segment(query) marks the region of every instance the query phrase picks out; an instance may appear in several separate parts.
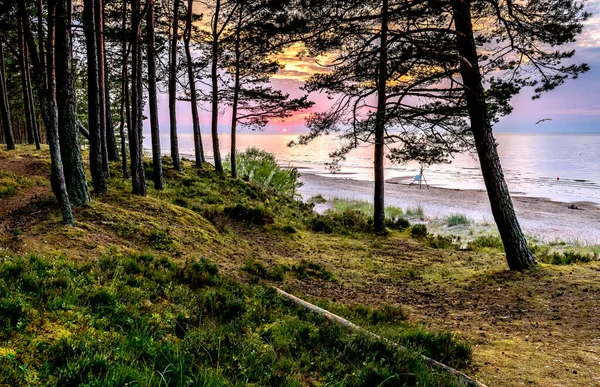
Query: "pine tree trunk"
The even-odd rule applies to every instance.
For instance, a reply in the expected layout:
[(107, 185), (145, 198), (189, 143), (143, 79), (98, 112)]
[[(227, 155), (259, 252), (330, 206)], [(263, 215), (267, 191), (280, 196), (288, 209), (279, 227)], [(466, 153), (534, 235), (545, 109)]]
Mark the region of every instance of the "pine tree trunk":
[[(42, 87), (47, 90), (47, 81), (45, 72), (46, 66), (45, 62), (46, 60), (46, 56), (44, 50), (45, 45), (44, 38), (43, 4), (43, 0), (37, 0), (37, 28), (38, 40), (37, 45), (39, 52), (39, 60), (42, 71), (41, 77), (42, 81)], [(34, 50), (36, 46), (32, 44), (29, 44), (29, 49)]]
[(104, 26), (102, 0), (94, 0), (94, 21), (96, 42), (97, 58), (98, 94), (98, 102), (97, 111), (98, 109), (102, 149), (102, 165), (106, 178), (110, 177), (109, 159), (108, 152), (108, 145), (106, 119), (107, 114), (106, 109), (105, 80), (104, 53)]
[(25, 87), (26, 97), (29, 101), (28, 103), (31, 108), (29, 112), (31, 116), (30, 119), (32, 123), (33, 134), (34, 138), (34, 142), (37, 150), (41, 149), (40, 143), (41, 141), (40, 136), (40, 132), (37, 118), (36, 118), (34, 98), (33, 97), (33, 91), (31, 81), (31, 74), (29, 58), (29, 50), (28, 45), (25, 38), (25, 52), (26, 54), (24, 59), (25, 63), (26, 75), (26, 89)]
[[(111, 107), (109, 69), (108, 71), (104, 39), (103, 38), (102, 47), (102, 61), (105, 71), (103, 88), (104, 86), (105, 104), (105, 122), (107, 134), (107, 143), (108, 161), (120, 161), (119, 151), (114, 128)], [(102, 10), (102, 18), (104, 18), (104, 1), (100, 6)]]
[(127, 161), (127, 143), (125, 133), (125, 121), (127, 118), (127, 127), (129, 131), (131, 128), (129, 93), (128, 70), (128, 61), (129, 53), (127, 41), (127, 36), (126, 32), (127, 28), (127, 0), (123, 0), (122, 17), (122, 31), (123, 35), (122, 48), (122, 74), (120, 120), (121, 153), (122, 170), (124, 178), (129, 178), (129, 169)]
[(33, 107), (30, 103), (27, 76), (28, 77), (27, 48), (23, 34), (22, 20), (19, 18), (18, 24), (20, 60), (23, 103), (26, 124), (27, 136), (27, 140), (28, 144), (33, 145), (35, 142), (34, 120), (34, 115), (32, 111)]
[(177, 129), (176, 104), (176, 99), (177, 89), (176, 85), (177, 69), (177, 46), (178, 40), (179, 8), (179, 0), (174, 1), (173, 17), (171, 43), (171, 48), (169, 72), (169, 102), (171, 154), (174, 168), (178, 171), (182, 170), (179, 152)]
[(74, 224), (74, 220), (67, 190), (60, 145), (58, 126), (59, 126), (56, 96), (56, 83), (55, 60), (54, 52), (55, 44), (54, 28), (56, 4), (55, 0), (48, 0), (48, 36), (46, 40), (46, 78), (48, 87), (46, 91), (46, 102), (48, 108), (46, 126), (51, 158), (51, 180), (54, 192), (59, 202), (62, 211), (63, 221), (68, 224)]
[(72, 68), (71, 21), (71, 0), (58, 0), (56, 8), (56, 77), (57, 85), (56, 97), (57, 101), (60, 143), (61, 152), (67, 189), (71, 203), (76, 206), (89, 205), (90, 199), (86, 177), (82, 160), (80, 139), (76, 109), (76, 101)]
[(194, 146), (195, 154), (195, 164), (197, 168), (202, 169), (205, 161), (201, 132), (199, 117), (196, 84), (195, 78), (193, 70), (193, 66), (190, 45), (192, 30), (193, 0), (188, 0), (188, 12), (186, 20), (186, 29), (184, 33), (184, 44), (187, 62), (187, 68), (190, 92), (191, 96), (191, 109), (193, 125)]
[(379, 65), (378, 80), (377, 84), (378, 88), (378, 100), (376, 116), (375, 131), (374, 168), (375, 176), (374, 199), (374, 231), (377, 233), (386, 233), (384, 198), (384, 186), (385, 182), (384, 169), (384, 141), (386, 114), (386, 105), (387, 99), (386, 95), (387, 75), (387, 52), (388, 20), (388, 0), (383, 0)]
[(214, 158), (214, 162), (215, 170), (220, 173), (224, 173), (220, 152), (218, 133), (218, 105), (219, 99), (218, 90), (218, 65), (219, 43), (218, 25), (221, 2), (221, 0), (216, 0), (215, 8), (215, 12), (212, 23), (212, 61), (211, 70), (212, 92), (212, 105), (211, 130)]
[(4, 45), (0, 44), (0, 113), (2, 117), (2, 123), (3, 129), (7, 150), (15, 150), (15, 144), (13, 134), (12, 122), (10, 114), (10, 110), (8, 100), (7, 87), (5, 75), (4, 50), (3, 46)]
[(132, 33), (131, 37), (132, 57), (132, 89), (131, 102), (132, 110), (131, 115), (132, 126), (128, 129), (131, 165), (132, 185), (132, 193), (141, 196), (145, 196), (146, 192), (145, 173), (143, 163), (142, 132), (142, 124), (141, 120), (142, 112), (142, 98), (141, 94), (142, 90), (141, 61), (141, 48), (139, 43), (141, 19), (140, 0), (132, 0)]
[[(105, 75), (105, 82), (104, 86), (106, 99), (106, 109), (105, 107), (106, 115), (107, 140), (108, 156), (109, 161), (120, 161), (120, 157), (119, 153), (118, 144), (116, 137), (113, 118), (112, 115), (112, 106), (110, 94), (109, 79), (108, 71)], [(105, 66), (105, 70), (107, 67), (106, 55), (104, 60)]]
[(158, 110), (156, 76), (155, 50), (154, 7), (153, 0), (148, 0), (148, 6), (146, 26), (147, 28), (147, 47), (148, 51), (147, 55), (148, 67), (148, 81), (149, 103), (152, 145), (153, 167), (153, 180), (155, 189), (160, 190), (164, 190), (163, 173), (161, 155), (160, 132)]
[(84, 0), (83, 23), (87, 49), (88, 81), (88, 129), (90, 133), (90, 168), (93, 182), (94, 190), (97, 194), (104, 194), (107, 190), (106, 177), (104, 164), (101, 122), (100, 112), (98, 108), (99, 104), (99, 91), (100, 85), (98, 72), (97, 41), (95, 31), (94, 0)]
[(484, 180), (491, 206), (492, 212), (500, 233), (503, 242), (508, 264), (511, 270), (523, 270), (535, 266), (535, 259), (528, 246), (515, 213), (509, 190), (504, 177), (497, 149), (497, 145), (494, 139), (483, 86), (483, 82), (479, 67), (477, 51), (470, 14), (470, 5), (468, 0), (453, 0), (452, 4), (457, 34), (457, 46), (458, 52), (462, 59), (460, 72), (466, 91), (467, 106), (472, 130)]
[(240, 83), (240, 69), (241, 65), (240, 60), (241, 56), (240, 49), (240, 39), (241, 19), (240, 15), (240, 23), (237, 24), (235, 47), (234, 51), (235, 57), (235, 63), (236, 69), (235, 69), (234, 92), (232, 107), (231, 130), (231, 148), (230, 152), (231, 172), (233, 178), (238, 178), (236, 159), (236, 150), (237, 146), (236, 142), (237, 136), (237, 119), (239, 99)]

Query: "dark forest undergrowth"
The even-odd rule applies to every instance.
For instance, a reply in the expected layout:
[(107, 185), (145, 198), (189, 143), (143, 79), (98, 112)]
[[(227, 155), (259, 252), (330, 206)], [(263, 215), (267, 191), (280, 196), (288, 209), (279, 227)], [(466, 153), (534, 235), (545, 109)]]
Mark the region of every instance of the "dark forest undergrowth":
[(280, 299), (268, 286), (273, 284), (325, 307), (377, 333), (457, 367), (489, 385), (587, 386), (599, 383), (600, 341), (596, 335), (599, 324), (600, 264), (593, 262), (559, 266), (543, 265), (530, 273), (508, 273), (501, 251), (488, 248), (461, 251), (451, 248), (435, 249), (406, 230), (379, 237), (360, 231), (369, 221), (356, 214), (333, 220), (316, 216), (310, 207), (250, 183), (194, 170), (188, 161), (182, 174), (167, 171), (167, 190), (160, 192), (150, 189), (147, 198), (134, 197), (115, 164), (108, 195), (94, 198), (91, 206), (75, 210), (76, 227), (61, 225), (59, 209), (49, 192), (47, 155), (25, 147), (16, 155), (0, 152), (0, 186), (7, 189), (0, 200), (0, 310), (3, 319), (0, 346), (1, 383), (9, 385), (121, 385), (136, 382), (140, 385), (379, 385), (450, 385), (454, 382), (429, 371), (414, 353), (400, 355), (385, 346), (345, 331)]

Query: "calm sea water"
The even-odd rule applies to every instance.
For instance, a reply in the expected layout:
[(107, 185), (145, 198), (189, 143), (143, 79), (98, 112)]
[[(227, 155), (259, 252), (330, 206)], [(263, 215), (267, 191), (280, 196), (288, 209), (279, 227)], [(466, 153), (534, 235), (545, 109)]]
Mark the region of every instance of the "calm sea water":
[[(566, 202), (585, 201), (600, 203), (600, 134), (526, 133), (496, 133), (498, 148), (506, 179), (512, 194), (517, 195), (535, 197), (545, 197), (553, 200)], [(254, 146), (275, 154), (282, 165), (289, 165), (313, 172), (330, 175), (324, 165), (329, 159), (328, 155), (340, 145), (334, 136), (326, 136), (316, 140), (308, 146), (288, 147), (288, 143), (298, 137), (293, 134), (241, 133), (238, 139), (238, 149)], [(457, 155), (451, 164), (435, 165), (425, 170), (424, 175), (431, 186), (455, 189), (485, 189), (476, 155)], [(372, 180), (373, 147), (365, 146), (352, 151), (347, 160), (341, 163), (341, 172), (330, 177)], [(387, 179), (410, 183), (419, 169), (418, 164), (396, 165), (387, 162), (385, 173)], [(191, 134), (180, 134), (180, 150), (182, 154), (193, 155), (193, 139)], [(230, 137), (223, 134), (220, 138), (223, 156), (229, 152)], [(209, 134), (203, 134), (203, 139), (208, 156), (212, 156)], [(163, 138), (163, 149), (168, 150), (168, 137)]]

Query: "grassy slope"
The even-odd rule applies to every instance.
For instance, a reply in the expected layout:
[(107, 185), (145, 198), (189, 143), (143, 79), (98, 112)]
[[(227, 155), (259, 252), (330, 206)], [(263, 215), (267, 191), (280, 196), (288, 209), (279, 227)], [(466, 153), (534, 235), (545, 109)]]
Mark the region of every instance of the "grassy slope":
[[(223, 181), (209, 174), (197, 178), (189, 168), (184, 174), (169, 176), (169, 189), (162, 194), (151, 190), (148, 199), (129, 196), (128, 183), (117, 176), (112, 179), (110, 194), (94, 200), (92, 207), (76, 210), (77, 227), (61, 226), (55, 202), (31, 196), (32, 204), (21, 207), (0, 222), (0, 242), (12, 255), (25, 256), (32, 253), (49, 259), (61, 255), (68, 266), (75, 262), (98, 265), (99, 258), (130, 261), (134, 255), (152, 255), (154, 263), (163, 256), (181, 264), (204, 257), (216, 262), (226, 277), (253, 283), (261, 281), (271, 282), (322, 303), (379, 333), (414, 343), (445, 342), (440, 338), (417, 339), (424, 333), (372, 318), (374, 311), (363, 312), (360, 304), (383, 308), (388, 304), (408, 311), (410, 321), (426, 324), (430, 329), (452, 331), (466, 337), (474, 346), (474, 363), (466, 370), (490, 385), (555, 385), (586, 386), (597, 382), (598, 343), (597, 338), (600, 265), (596, 263), (561, 266), (544, 265), (533, 273), (507, 273), (500, 251), (459, 251), (429, 248), (406, 233), (394, 232), (386, 238), (357, 233), (349, 235), (314, 233), (304, 227), (311, 215), (306, 208), (269, 194), (243, 182)], [(244, 208), (259, 208), (259, 213), (273, 218), (275, 223), (264, 226), (229, 219), (224, 212), (238, 202)], [(43, 168), (13, 172), (38, 182), (44, 173)], [(299, 313), (286, 308), (275, 313), (275, 320)], [(266, 292), (259, 284), (243, 289), (252, 298), (256, 292)], [(27, 197), (31, 186), (16, 187), (16, 197)], [(209, 374), (227, 378), (213, 362)], [(0, 153), (3, 169), (9, 169), (6, 153)], [(81, 314), (89, 313), (90, 304), (81, 304)], [(439, 355), (454, 359), (438, 349), (431, 350)], [(2, 347), (0, 352), (10, 353), (10, 347)], [(309, 383), (312, 379), (305, 376), (302, 382)], [(108, 282), (112, 281), (109, 273), (104, 273)], [(297, 373), (305, 375), (300, 366)], [(100, 281), (96, 286), (108, 286)]]

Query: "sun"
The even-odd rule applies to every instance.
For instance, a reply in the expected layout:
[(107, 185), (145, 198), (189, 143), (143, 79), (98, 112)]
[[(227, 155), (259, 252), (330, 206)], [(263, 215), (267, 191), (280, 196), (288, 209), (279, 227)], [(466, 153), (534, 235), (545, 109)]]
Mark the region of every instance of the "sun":
[(287, 133), (288, 131), (288, 129), (286, 128), (282, 128), (281, 131), (283, 133)]

